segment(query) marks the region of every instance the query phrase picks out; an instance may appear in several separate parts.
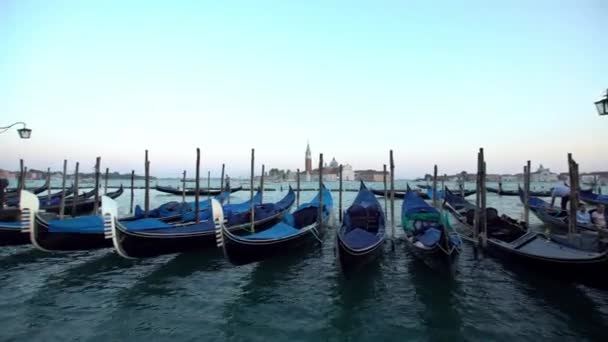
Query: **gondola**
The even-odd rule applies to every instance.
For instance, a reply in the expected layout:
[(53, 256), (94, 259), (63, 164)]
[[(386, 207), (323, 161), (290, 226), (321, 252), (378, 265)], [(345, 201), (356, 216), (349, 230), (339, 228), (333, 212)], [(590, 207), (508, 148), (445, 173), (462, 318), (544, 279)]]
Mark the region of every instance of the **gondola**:
[[(171, 225), (156, 219), (147, 219), (128, 222), (120, 221), (115, 219), (115, 203), (104, 197), (103, 213), (106, 236), (113, 244), (120, 256), (127, 258), (138, 258), (205, 248), (216, 246), (215, 226), (213, 216), (218, 214), (212, 210), (213, 202), (221, 206), (215, 210), (221, 210), (227, 229), (231, 232), (237, 234), (251, 228), (251, 201), (239, 204), (228, 204), (222, 207), (216, 199), (211, 199), (209, 209), (211, 213), (207, 220), (202, 221)], [(291, 187), (289, 191), (282, 200), (275, 203), (258, 204), (254, 205), (254, 229), (262, 230), (279, 221), (284, 214), (288, 212), (295, 200), (295, 193)]]
[[(47, 190), (49, 186), (49, 182), (45, 182), (45, 184), (37, 188), (30, 190), (26, 190), (36, 195), (41, 193)], [(19, 190), (18, 188), (13, 188), (11, 189), (5, 189), (5, 194), (8, 196), (16, 196)]]
[[(425, 192), (419, 190), (409, 189), (419, 195), (423, 199), (427, 200), (431, 199), (432, 189), (428, 190)], [(401, 199), (405, 198), (406, 192), (408, 190), (395, 190), (395, 199)], [(373, 194), (377, 196), (384, 196), (384, 190), (369, 189)], [(464, 190), (464, 197), (469, 196), (477, 192), (474, 190)], [(387, 190), (387, 195), (391, 196), (390, 195), (390, 190)], [(457, 192), (456, 195), (460, 196), (460, 192)], [(439, 190), (438, 193), (442, 193)]]
[[(157, 208), (149, 210), (148, 213), (138, 205), (135, 206), (134, 214), (130, 217), (124, 218), (120, 218), (121, 221), (129, 220), (130, 221), (145, 218), (154, 218), (169, 222), (182, 221), (185, 219), (184, 214), (190, 212), (194, 212), (195, 208), (195, 202), (185, 202), (171, 201), (161, 205)], [(213, 197), (222, 204), (223, 204), (230, 195), (230, 193), (225, 191), (225, 192)], [(202, 210), (209, 208), (211, 203), (209, 199), (200, 201), (199, 209)], [(261, 193), (257, 192), (254, 196), (254, 202), (257, 204), (261, 203)]]
[[(529, 207), (530, 209), (540, 221), (554, 229), (556, 233), (567, 233), (569, 229), (569, 214), (567, 210), (563, 210), (560, 208), (553, 207), (547, 202), (535, 196), (529, 196)], [(598, 231), (592, 224), (585, 224), (577, 223), (577, 229), (583, 231)], [(519, 194), (522, 204), (524, 204), (524, 191), (519, 187)]]
[(442, 217), (441, 213), (422, 199), (418, 194), (408, 189), (402, 205), (402, 225), (405, 235), (405, 240), (411, 253), (432, 269), (441, 272), (446, 272), (451, 275), (456, 273), (458, 257), (461, 251), (461, 247), (462, 243), (459, 234), (452, 230), (446, 217)]
[[(516, 190), (507, 190), (499, 189), (491, 187), (486, 187), (487, 192), (494, 193), (495, 193), (501, 196), (519, 196), (519, 192)], [(552, 191), (548, 190), (550, 191), (530, 191), (530, 196), (543, 197), (551, 197), (551, 195)]]
[[(323, 185), (321, 198), (318, 193), (311, 202), (300, 205), (293, 214), (286, 214), (282, 221), (263, 231), (244, 235), (238, 235), (231, 232), (225, 224), (221, 223), (216, 226), (217, 245), (222, 248), (225, 256), (233, 264), (240, 265), (254, 262), (277, 256), (296, 253), (302, 247), (314, 243), (320, 242), (330, 218), (333, 205), (333, 201), (330, 191)], [(322, 212), (322, 219), (318, 220), (320, 208)], [(322, 200), (322, 208), (319, 207)]]
[[(530, 267), (543, 272), (550, 273), (555, 276), (604, 286), (608, 284), (608, 275), (605, 271), (608, 267), (608, 253), (605, 249), (601, 252), (594, 252), (577, 248), (563, 242), (548, 238), (542, 233), (526, 230), (525, 225), (505, 215), (499, 216), (495, 208), (487, 208), (487, 237), (485, 245), (481, 243), (481, 248), (488, 254), (509, 262), (513, 262), (524, 267)], [(445, 205), (463, 225), (466, 231), (462, 235), (465, 240), (475, 243), (473, 236), (473, 220), (475, 208), (473, 204), (459, 197), (451, 195), (448, 190), (446, 196)]]
[(433, 188), (432, 187), (431, 185), (423, 185), (417, 184), (417, 187), (424, 190), (429, 189)]
[[(156, 185), (155, 189), (160, 192), (172, 194), (181, 196), (184, 194), (183, 190), (171, 187)], [(222, 190), (218, 188), (214, 189), (199, 189), (199, 195), (208, 195), (213, 196), (221, 194)], [(195, 189), (186, 189), (185, 194), (187, 196), (193, 196), (197, 193)], [(229, 189), (230, 193), (238, 192), (242, 189), (242, 185), (238, 187)], [(228, 189), (224, 189), (225, 192)]]
[(344, 272), (349, 272), (362, 266), (372, 262), (380, 256), (383, 250), (383, 244), (385, 240), (385, 232), (386, 220), (383, 209), (373, 193), (361, 182), (360, 190), (352, 204), (344, 213), (342, 226), (337, 230), (336, 237), (336, 250), (341, 270)]
[[(76, 199), (75, 211), (73, 213), (74, 203), (74, 197), (70, 197), (65, 200), (64, 214), (71, 216), (77, 216), (86, 215), (92, 213), (94, 209), (95, 203), (95, 198), (85, 198), (82, 196), (87, 196), (90, 192), (83, 195), (79, 195)], [(41, 205), (40, 209), (45, 211), (49, 213), (59, 213), (61, 205), (60, 203), (54, 203), (50, 205)], [(109, 192), (105, 195), (114, 199), (122, 195), (124, 191), (122, 184), (120, 188), (113, 192)], [(93, 192), (94, 195), (94, 189)]]
[(579, 194), (580, 198), (580, 200), (593, 205), (601, 205), (608, 206), (608, 195), (595, 194), (591, 189), (589, 190), (581, 190)]
[[(395, 199), (401, 199), (405, 198), (406, 191), (402, 190), (395, 190), (395, 196), (394, 194)], [(381, 190), (370, 189), (370, 190), (374, 195), (379, 196), (384, 196), (384, 192), (385, 191)], [(425, 199), (429, 199), (428, 195), (424, 192), (415, 190), (418, 195)], [(387, 190), (387, 194), (390, 198), (390, 190)]]
[[(40, 212), (36, 214), (34, 225), (26, 231), (30, 236), (31, 243), (37, 248), (44, 251), (58, 251), (85, 250), (112, 247), (113, 243), (112, 240), (106, 239), (104, 231), (104, 224), (102, 216), (96, 214), (80, 216), (61, 220), (57, 219), (57, 215)], [(154, 228), (151, 224), (160, 221), (162, 225), (172, 227), (172, 225), (161, 220), (149, 218), (141, 219), (132, 219), (126, 218), (124, 224), (132, 226), (138, 229)], [(106, 195), (105, 197), (111, 200), (110, 196)]]
[[(50, 195), (45, 195), (37, 196), (39, 202), (43, 205), (47, 205), (59, 203), (61, 199), (62, 195), (66, 197), (70, 196), (73, 192), (72, 188), (64, 190), (66, 191), (61, 191), (54, 193)], [(15, 195), (15, 196), (8, 199), (5, 204), (8, 206), (17, 206), (19, 202), (19, 197)]]
[(34, 218), (34, 213), (38, 211), (39, 207), (39, 202), (37, 197), (33, 193), (26, 191), (22, 191), (21, 196), (20, 208), (18, 208), (17, 214), (12, 217), (10, 221), (0, 221), (0, 246), (9, 246), (29, 244), (30, 243), (29, 236), (21, 231), (30, 225), (30, 220)]

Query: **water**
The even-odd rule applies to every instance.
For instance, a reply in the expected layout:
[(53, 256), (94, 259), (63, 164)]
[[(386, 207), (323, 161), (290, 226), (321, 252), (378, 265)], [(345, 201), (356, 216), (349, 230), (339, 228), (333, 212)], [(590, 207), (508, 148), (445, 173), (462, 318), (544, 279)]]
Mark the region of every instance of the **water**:
[[(270, 341), (527, 341), (536, 340), (585, 341), (604, 340), (608, 326), (608, 291), (559, 281), (523, 269), (505, 265), (494, 259), (473, 260), (471, 249), (466, 245), (461, 258), (459, 274), (452, 280), (433, 273), (408, 254), (403, 243), (398, 243), (393, 252), (387, 243), (383, 258), (373, 267), (346, 280), (339, 272), (333, 250), (335, 228), (325, 236), (323, 246), (302, 251), (292, 256), (239, 267), (231, 266), (218, 251), (176, 254), (135, 261), (123, 260), (111, 250), (47, 254), (25, 246), (0, 249), (0, 341), (106, 341), (110, 340), (151, 341)], [(518, 218), (522, 210), (517, 198), (489, 195), (488, 204)], [(152, 205), (179, 198), (153, 192)], [(129, 194), (128, 190), (118, 200), (123, 214), (128, 212)], [(265, 192), (265, 201), (279, 200), (283, 192)], [(237, 202), (248, 197), (248, 192), (237, 192), (230, 200)], [(345, 207), (352, 201), (356, 193), (347, 191), (344, 195)], [(135, 190), (137, 204), (143, 202), (143, 190)], [(302, 192), (302, 201), (312, 199), (314, 192)], [(398, 219), (401, 201), (395, 204)], [(348, 188), (357, 188), (357, 183), (349, 183)]]

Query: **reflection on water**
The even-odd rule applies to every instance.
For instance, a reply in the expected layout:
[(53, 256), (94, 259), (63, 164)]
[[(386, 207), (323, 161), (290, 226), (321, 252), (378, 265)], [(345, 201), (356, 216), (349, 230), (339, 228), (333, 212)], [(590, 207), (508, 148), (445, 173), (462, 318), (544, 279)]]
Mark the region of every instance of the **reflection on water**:
[[(35, 251), (30, 246), (2, 248), (0, 257), (0, 340), (82, 340), (97, 341), (120, 340), (261, 340), (367, 341), (440, 340), (454, 341), (537, 340), (600, 340), (608, 327), (608, 291), (558, 281), (508, 265), (491, 258), (473, 259), (471, 248), (466, 245), (459, 260), (459, 272), (454, 279), (434, 273), (408, 253), (405, 244), (398, 242), (393, 251), (387, 243), (384, 255), (378, 262), (347, 278), (340, 274), (333, 249), (335, 228), (329, 228), (322, 245), (269, 261), (236, 267), (226, 262), (219, 250), (169, 255), (148, 259), (131, 261), (122, 259), (109, 249), (105, 250), (52, 254)], [(522, 209), (517, 198), (488, 194), (488, 204), (516, 218), (520, 217)], [(151, 191), (152, 206), (181, 198)], [(128, 191), (118, 199), (122, 214), (128, 213), (129, 195)], [(270, 191), (265, 194), (266, 201), (277, 201), (286, 192)], [(249, 192), (237, 192), (231, 198), (232, 203), (247, 200)], [(356, 192), (345, 192), (344, 209), (353, 201)], [(135, 203), (143, 203), (143, 190), (135, 190)], [(315, 192), (302, 192), (301, 203), (313, 198)], [(401, 202), (397, 200), (395, 217), (399, 219)], [(359, 186), (353, 181), (344, 187), (355, 189)], [(405, 182), (397, 182), (396, 188), (405, 188)], [(316, 183), (307, 183), (302, 187), (316, 187)], [(327, 183), (331, 188), (337, 188), (337, 183)], [(382, 188), (377, 182), (373, 187)]]

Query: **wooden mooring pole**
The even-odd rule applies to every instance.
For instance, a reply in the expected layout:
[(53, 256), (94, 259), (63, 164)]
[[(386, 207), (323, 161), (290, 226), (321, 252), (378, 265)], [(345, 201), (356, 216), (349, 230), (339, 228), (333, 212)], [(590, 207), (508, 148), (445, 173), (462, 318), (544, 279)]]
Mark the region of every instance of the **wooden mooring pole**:
[(200, 223), (200, 199), (199, 201), (200, 195), (200, 148), (196, 148), (196, 168), (195, 173), (196, 177), (195, 182), (195, 221), (197, 224)]
[(251, 150), (251, 158), (250, 179), (250, 197), (251, 207), (250, 212), (251, 226), (250, 228), (251, 232), (255, 232), (254, 221), (255, 223), (255, 213), (254, 192), (254, 178), (255, 156), (255, 150), (253, 147)]
[(95, 172), (95, 189), (94, 204), (94, 208), (93, 213), (96, 215), (98, 213), (99, 205), (99, 193), (100, 183), (99, 185), (100, 179), (100, 157), (96, 157)]
[(134, 204), (134, 180), (135, 176), (134, 174), (134, 170), (132, 170), (131, 175), (131, 180), (130, 199), (130, 214), (134, 213), (133, 212)]
[(300, 170), (299, 168), (297, 169), (296, 178), (297, 185), (296, 194), (296, 208), (299, 207), (300, 199)]
[(222, 164), (221, 175), (220, 186), (220, 190), (223, 194), (224, 188), (224, 184), (225, 168), (225, 164)]
[(59, 218), (63, 220), (65, 209), (65, 201), (66, 195), (65, 197), (66, 183), (67, 164), (67, 160), (64, 160), (63, 164), (62, 181), (61, 199), (60, 203), (60, 207)]
[(260, 202), (263, 203), (264, 185), (264, 180), (265, 166), (266, 165), (262, 164), (262, 171), (260, 179)]
[(72, 217), (75, 217), (77, 212), (77, 203), (79, 188), (79, 162), (76, 162), (75, 169), (74, 190), (72, 202), (71, 213), (70, 213)]
[(339, 222), (342, 223), (343, 217), (342, 207), (343, 207), (342, 199), (343, 185), (343, 166), (341, 163), (339, 166)]
[(394, 175), (394, 167), (395, 169), (393, 154), (393, 150), (391, 149), (389, 154), (390, 176), (390, 197), (391, 219), (391, 241), (392, 239), (391, 249), (394, 250), (395, 248), (396, 231), (395, 230), (395, 208), (394, 204), (395, 200)]
[(437, 208), (437, 178), (438, 168), (436, 164), (434, 166), (433, 176), (432, 201), (433, 207)]
[(47, 189), (47, 204), (51, 205), (51, 173), (50, 168), (51, 167), (47, 168), (47, 176), (46, 183), (48, 188)]
[(318, 172), (319, 178), (319, 205), (317, 217), (317, 223), (319, 227), (322, 227), (323, 223), (323, 153), (320, 153), (319, 158), (319, 168)]
[(144, 215), (147, 219), (150, 208), (149, 183), (150, 180), (149, 169), (150, 164), (149, 159), (148, 150), (145, 150), (145, 186), (144, 211), (145, 209)]
[(109, 172), (109, 168), (106, 168), (105, 172), (104, 187), (104, 195), (107, 195), (108, 185)]
[(384, 212), (385, 220), (388, 216), (388, 198), (387, 179), (387, 165), (385, 164), (383, 164), (383, 176), (384, 196)]

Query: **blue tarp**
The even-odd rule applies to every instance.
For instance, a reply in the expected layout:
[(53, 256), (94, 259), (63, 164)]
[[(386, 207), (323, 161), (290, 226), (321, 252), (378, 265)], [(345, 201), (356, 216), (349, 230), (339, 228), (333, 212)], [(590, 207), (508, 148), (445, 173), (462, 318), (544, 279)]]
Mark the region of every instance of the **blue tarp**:
[(81, 216), (79, 217), (61, 220), (50, 220), (48, 223), (50, 232), (72, 233), (93, 234), (103, 234), (103, 221), (101, 216), (93, 215), (88, 216)]
[(439, 214), (438, 210), (427, 203), (418, 195), (411, 191), (407, 191), (404, 198), (402, 206), (402, 215), (407, 215), (421, 213), (435, 213)]
[(248, 235), (241, 237), (244, 239), (260, 240), (269, 239), (275, 239), (282, 238), (297, 234), (301, 232), (301, 231), (283, 222), (279, 222), (281, 223), (276, 224), (272, 227), (268, 229), (261, 232)]
[(375, 234), (359, 228), (356, 228), (349, 231), (343, 235), (343, 241), (350, 247), (354, 249), (361, 249), (372, 245), (376, 243), (380, 240), (379, 236)]
[(416, 236), (416, 239), (421, 242), (424, 246), (429, 247), (431, 247), (435, 245), (439, 240), (441, 236), (441, 232), (439, 229), (431, 227), (431, 228), (426, 229), (423, 234), (419, 235)]

